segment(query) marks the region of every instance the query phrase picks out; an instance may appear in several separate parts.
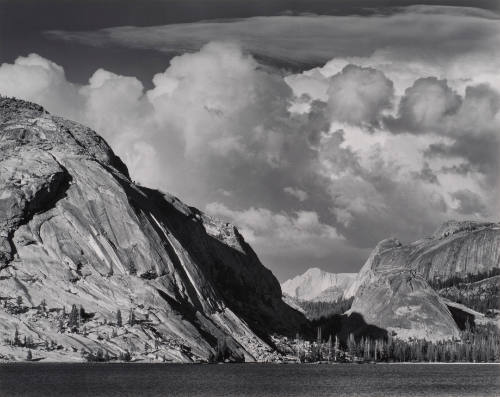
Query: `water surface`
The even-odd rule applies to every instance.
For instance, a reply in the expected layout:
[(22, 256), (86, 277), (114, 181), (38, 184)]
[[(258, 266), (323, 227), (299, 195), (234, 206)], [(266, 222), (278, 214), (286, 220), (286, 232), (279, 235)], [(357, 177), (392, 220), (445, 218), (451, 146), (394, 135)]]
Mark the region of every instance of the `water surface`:
[(98, 397), (137, 396), (182, 396), (191, 397), (224, 396), (279, 397), (374, 396), (423, 396), (428, 397), (451, 396), (500, 396), (500, 367), (496, 365), (439, 364), (433, 365), (393, 364), (359, 365), (355, 364), (335, 365), (284, 365), (262, 364), (208, 365), (123, 364), (28, 364), (0, 364), (0, 396), (69, 396), (73, 397), (88, 396)]

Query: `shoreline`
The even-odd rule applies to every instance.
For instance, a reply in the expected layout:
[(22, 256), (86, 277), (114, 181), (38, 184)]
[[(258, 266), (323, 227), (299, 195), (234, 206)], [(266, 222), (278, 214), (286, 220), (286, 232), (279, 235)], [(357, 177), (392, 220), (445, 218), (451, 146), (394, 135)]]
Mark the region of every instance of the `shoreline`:
[(96, 362), (74, 361), (46, 361), (40, 360), (38, 361), (0, 361), (0, 366), (5, 365), (9, 365), (28, 364), (32, 365), (43, 364), (57, 364), (80, 365), (115, 365), (120, 364), (133, 365), (137, 364), (142, 365), (174, 365), (179, 366), (183, 365), (187, 366), (200, 365), (204, 365), (217, 366), (221, 365), (225, 366), (244, 365), (284, 365), (317, 366), (332, 366), (355, 365), (500, 365), (500, 362), (374, 362), (358, 363), (354, 362), (342, 363), (323, 363), (315, 362), (307, 363), (285, 362), (280, 363), (274, 362), (254, 362), (232, 363), (203, 363), (163, 362), (149, 362), (145, 361), (125, 362), (121, 361), (111, 362)]

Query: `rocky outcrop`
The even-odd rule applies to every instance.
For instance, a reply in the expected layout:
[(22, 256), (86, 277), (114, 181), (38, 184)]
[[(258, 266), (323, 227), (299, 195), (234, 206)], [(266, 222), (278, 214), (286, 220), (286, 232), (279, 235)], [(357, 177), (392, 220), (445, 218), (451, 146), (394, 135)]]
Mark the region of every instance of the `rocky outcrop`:
[(492, 270), (500, 268), (500, 225), (495, 223), (463, 222), (452, 221), (443, 225), (429, 238), (423, 239), (405, 246), (395, 239), (387, 239), (378, 244), (352, 284), (344, 293), (344, 299), (355, 297), (351, 310), (364, 316), (365, 320), (383, 328), (394, 331), (402, 338), (450, 339), (458, 336), (458, 328), (447, 305), (428, 283), (437, 280), (444, 281), (454, 278), (465, 278), (470, 274), (489, 274)]
[(451, 221), (446, 223), (436, 231), (432, 237), (411, 244), (411, 252), (407, 260), (407, 267), (414, 269), (425, 278), (430, 281), (437, 279), (445, 280), (451, 277), (465, 277), (470, 274), (486, 273), (494, 269), (500, 269), (500, 224), (465, 221), (461, 222)]
[[(27, 102), (3, 98), (0, 105), (0, 341), (11, 338), (17, 328), (20, 334), (32, 338), (38, 346), (53, 345), (59, 348), (39, 353), (55, 360), (77, 358), (83, 352), (101, 348), (113, 357), (128, 350), (136, 357), (182, 361), (207, 360), (222, 339), (233, 359), (264, 360), (273, 353), (266, 339), (270, 333), (291, 333), (305, 321), (303, 316), (282, 302), (280, 286), (270, 271), (264, 267), (234, 226), (211, 218), (172, 196), (141, 187), (131, 182), (126, 167), (98, 134), (83, 126), (51, 115), (38, 106)], [(78, 329), (70, 330), (68, 314), (73, 304), (88, 314), (80, 317)], [(16, 357), (16, 347), (3, 346), (5, 357)], [(123, 326), (118, 325), (117, 312), (123, 313)], [(125, 325), (129, 313), (136, 319)]]
[(414, 271), (399, 265), (401, 259), (405, 254), (405, 248), (396, 240), (391, 239), (380, 242), (370, 256), (360, 273), (354, 300), (349, 313), (357, 313), (363, 316), (365, 322), (395, 333), (398, 338), (405, 339), (413, 338), (431, 340), (439, 340), (459, 338), (459, 330), (448, 308), (439, 296), (429, 285), (426, 280)]
[(292, 279), (285, 281), (281, 286), (283, 293), (295, 299), (311, 301), (332, 302), (337, 300), (343, 296), (345, 290), (348, 289), (356, 277), (356, 273), (330, 273), (317, 268), (309, 268), (304, 274), (297, 276)]

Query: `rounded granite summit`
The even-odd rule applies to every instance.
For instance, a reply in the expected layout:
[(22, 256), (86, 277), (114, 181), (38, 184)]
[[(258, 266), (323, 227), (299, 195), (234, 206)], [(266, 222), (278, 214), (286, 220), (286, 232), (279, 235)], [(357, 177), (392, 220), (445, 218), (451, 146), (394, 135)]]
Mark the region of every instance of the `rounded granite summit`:
[[(126, 167), (101, 137), (85, 126), (50, 114), (38, 105), (14, 99), (0, 98), (0, 339), (9, 339), (16, 332), (32, 339), (37, 344), (61, 347), (45, 350), (47, 360), (61, 361), (78, 360), (99, 349), (115, 357), (130, 352), (134, 357), (179, 362), (208, 361), (222, 342), (227, 360), (265, 361), (277, 358), (268, 341), (271, 333), (290, 334), (306, 320), (303, 316), (282, 302), (279, 283), (233, 226), (211, 218), (170, 195), (135, 185), (130, 179)], [(26, 355), (15, 346), (1, 346), (0, 358), (15, 359)], [(80, 309), (77, 325), (70, 315), (72, 306)], [(129, 321), (117, 322), (118, 313), (128, 314)]]

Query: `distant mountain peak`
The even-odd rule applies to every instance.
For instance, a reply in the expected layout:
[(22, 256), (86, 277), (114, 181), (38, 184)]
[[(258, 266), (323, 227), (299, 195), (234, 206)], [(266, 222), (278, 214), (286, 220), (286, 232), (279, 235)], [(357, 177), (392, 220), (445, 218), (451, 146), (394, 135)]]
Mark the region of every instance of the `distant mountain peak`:
[(335, 301), (343, 295), (344, 290), (349, 287), (356, 277), (356, 273), (331, 273), (323, 270), (317, 267), (312, 267), (302, 274), (286, 281), (281, 286), (282, 292), (292, 297), (300, 300), (323, 301)]

